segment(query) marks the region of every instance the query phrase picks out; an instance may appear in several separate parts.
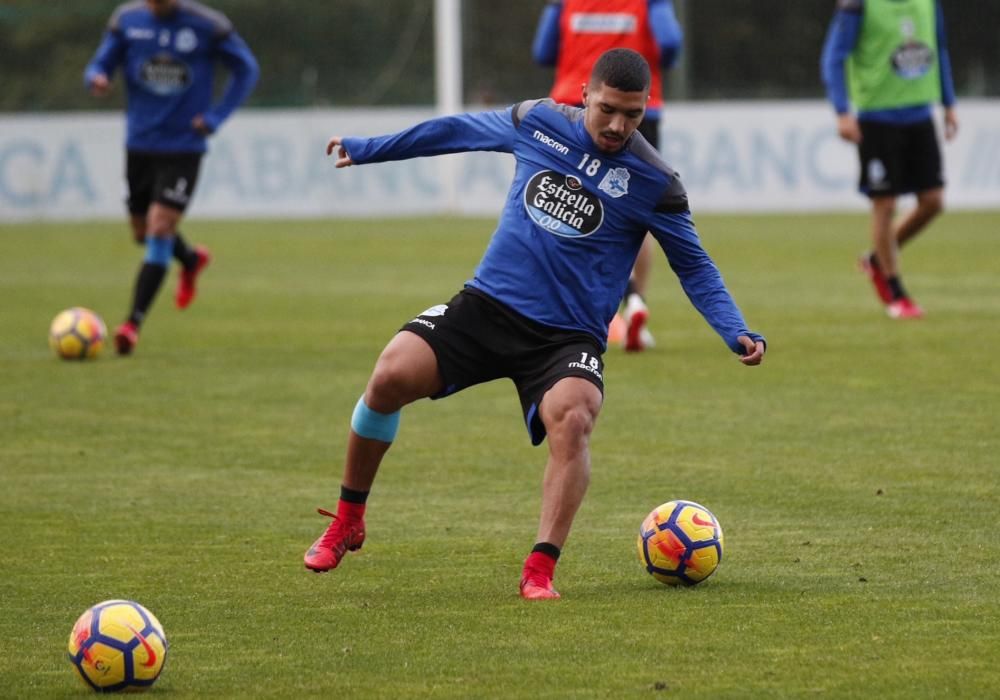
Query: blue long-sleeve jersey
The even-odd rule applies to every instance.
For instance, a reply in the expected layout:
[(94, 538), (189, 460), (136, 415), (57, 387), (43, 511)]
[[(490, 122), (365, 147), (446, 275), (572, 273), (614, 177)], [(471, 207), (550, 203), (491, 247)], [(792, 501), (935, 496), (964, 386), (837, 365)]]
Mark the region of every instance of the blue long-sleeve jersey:
[[(122, 4), (113, 13), (100, 45), (84, 73), (85, 84), (89, 85), (97, 74), (103, 73), (110, 79), (120, 65), (123, 69), (127, 98), (127, 129), (126, 146), (131, 150), (154, 152), (205, 152), (207, 139), (192, 128), (192, 118), (202, 115), (208, 128), (214, 132), (251, 92), (259, 75), (258, 65), (250, 50), (224, 15), (191, 0), (179, 0), (176, 11), (162, 19), (156, 17), (142, 0)], [(230, 72), (230, 79), (220, 101), (213, 105), (215, 61), (221, 62)]]
[[(846, 81), (845, 65), (857, 42), (861, 30), (864, 8), (864, 0), (851, 0), (839, 4), (828, 31), (821, 55), (821, 72), (828, 96), (837, 114), (845, 114), (851, 111)], [(935, 1), (936, 35), (942, 102), (947, 108), (955, 104), (955, 94), (942, 7), (940, 1)], [(861, 111), (857, 115), (859, 119), (892, 124), (907, 124), (927, 120), (931, 115), (932, 105), (915, 105), (901, 108)]]
[(655, 236), (692, 303), (734, 352), (742, 353), (737, 336), (762, 337), (749, 331), (743, 317), (724, 285), (718, 269), (702, 247), (688, 208), (687, 196), (677, 176), (637, 132), (618, 154), (601, 153), (584, 127), (584, 109), (560, 105), (545, 99), (526, 101), (504, 110), (433, 119), (392, 135), (373, 138), (345, 138), (342, 144), (353, 162), (363, 164), (469, 151), (494, 151), (514, 154), (516, 165), (513, 181), (494, 235), (468, 286), (475, 287), (529, 318), (552, 327), (584, 331), (604, 345), (609, 324), (620, 303), (633, 264), (647, 230)]

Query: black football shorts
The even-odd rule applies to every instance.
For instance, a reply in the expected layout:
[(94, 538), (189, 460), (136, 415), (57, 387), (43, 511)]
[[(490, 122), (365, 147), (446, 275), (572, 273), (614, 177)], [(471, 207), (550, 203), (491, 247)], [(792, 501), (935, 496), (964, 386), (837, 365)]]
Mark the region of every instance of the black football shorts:
[(182, 212), (186, 209), (194, 193), (203, 153), (150, 153), (129, 150), (127, 154), (126, 175), (129, 191), (127, 202), (129, 212), (133, 215), (145, 215), (154, 201)]
[(941, 155), (933, 121), (929, 119), (914, 124), (898, 125), (863, 120), (859, 122), (862, 138), (858, 148), (861, 167), (859, 189), (870, 197), (891, 196), (924, 191), (942, 187), (944, 183)]
[(446, 303), (431, 307), (403, 326), (401, 330), (417, 334), (427, 342), (435, 353), (445, 389), (432, 399), (443, 398), (471, 386), (500, 378), (510, 378), (517, 388), (525, 422), (533, 445), (539, 445), (547, 434), (539, 415), (539, 407), (545, 393), (560, 379), (571, 376), (585, 378), (604, 393), (602, 347), (590, 334), (545, 326), (523, 316), (477, 289), (467, 287)]

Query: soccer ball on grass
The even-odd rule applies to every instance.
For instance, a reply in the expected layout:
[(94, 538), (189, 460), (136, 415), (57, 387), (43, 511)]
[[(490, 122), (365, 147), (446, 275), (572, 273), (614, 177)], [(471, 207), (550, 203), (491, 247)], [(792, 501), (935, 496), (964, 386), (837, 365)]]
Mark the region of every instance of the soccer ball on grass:
[(125, 600), (109, 600), (97, 604), (84, 612), (74, 625), (68, 641), (68, 656), (78, 676), (96, 692), (145, 690), (153, 684), (162, 670), (167, 650), (167, 643), (161, 624), (151, 612), (136, 602)]
[(73, 307), (59, 313), (51, 323), (49, 333), (49, 346), (63, 359), (82, 360), (95, 358), (100, 352), (108, 335), (104, 322), (94, 311), (81, 307)]
[(655, 579), (668, 585), (694, 585), (708, 578), (717, 568), (722, 558), (723, 550), (723, 533), (718, 521), (707, 508), (691, 501), (673, 500), (658, 506), (644, 520), (640, 528), (637, 542), (639, 558), (646, 569)]

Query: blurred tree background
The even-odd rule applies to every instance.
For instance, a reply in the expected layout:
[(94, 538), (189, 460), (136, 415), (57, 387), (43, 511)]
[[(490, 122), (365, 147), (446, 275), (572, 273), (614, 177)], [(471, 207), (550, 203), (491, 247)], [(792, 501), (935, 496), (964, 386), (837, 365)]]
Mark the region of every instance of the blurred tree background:
[[(297, 0), (208, 0), (207, 4), (226, 13), (257, 56), (262, 68), (261, 82), (248, 104), (260, 107), (428, 105), (434, 101), (433, 0), (334, 0), (326, 4)], [(667, 78), (667, 93), (674, 99), (818, 98), (824, 95), (817, 64), (835, 0), (675, 0), (687, 34), (682, 64)], [(111, 12), (119, 3), (114, 0), (0, 0), (0, 112), (120, 108), (121, 91), (110, 101), (91, 100), (82, 86), (82, 70), (95, 50)], [(553, 70), (532, 64), (531, 43), (544, 0), (462, 0), (464, 97), (467, 104), (503, 104), (548, 93)], [(996, 29), (1000, 24), (1000, 2), (944, 2), (956, 88), (960, 97), (1000, 95), (1000, 44)]]

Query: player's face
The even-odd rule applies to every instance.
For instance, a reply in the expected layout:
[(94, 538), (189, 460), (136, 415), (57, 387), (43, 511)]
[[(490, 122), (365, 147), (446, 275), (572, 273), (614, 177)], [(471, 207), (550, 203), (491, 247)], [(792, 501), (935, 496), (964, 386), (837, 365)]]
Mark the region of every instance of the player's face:
[(146, 0), (146, 4), (149, 10), (156, 16), (161, 18), (170, 15), (176, 8), (177, 0)]
[(611, 87), (603, 83), (585, 85), (583, 89), (583, 102), (586, 109), (584, 119), (586, 130), (599, 149), (608, 153), (614, 153), (620, 151), (629, 137), (634, 133), (643, 118), (648, 98), (648, 91), (627, 92)]

